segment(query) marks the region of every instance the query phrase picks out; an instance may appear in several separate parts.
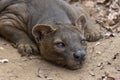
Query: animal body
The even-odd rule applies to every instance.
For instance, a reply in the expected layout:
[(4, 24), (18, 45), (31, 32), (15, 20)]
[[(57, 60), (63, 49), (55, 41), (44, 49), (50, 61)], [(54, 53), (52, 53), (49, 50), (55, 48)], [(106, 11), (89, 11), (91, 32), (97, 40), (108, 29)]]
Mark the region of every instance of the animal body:
[(18, 51), (21, 55), (28, 55), (40, 53), (43, 58), (49, 61), (59, 65), (64, 66), (70, 69), (79, 69), (84, 61), (87, 53), (86, 49), (87, 47), (86, 40), (89, 41), (95, 41), (99, 39), (100, 39), (100, 33), (95, 24), (91, 21), (89, 17), (83, 8), (79, 9), (70, 5), (62, 0), (0, 0), (0, 35), (7, 39), (15, 44)]

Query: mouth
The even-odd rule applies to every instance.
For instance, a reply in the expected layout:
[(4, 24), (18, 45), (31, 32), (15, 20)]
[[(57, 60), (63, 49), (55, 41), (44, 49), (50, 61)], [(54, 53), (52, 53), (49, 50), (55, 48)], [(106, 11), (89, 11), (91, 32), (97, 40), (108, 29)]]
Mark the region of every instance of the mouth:
[(76, 70), (81, 69), (85, 61), (86, 60), (81, 60), (83, 61), (76, 61), (70, 64), (67, 64), (65, 67), (68, 69), (72, 70)]
[(68, 66), (65, 68), (72, 70), (77, 70), (81, 68), (83, 66), (79, 65), (71, 65), (73, 66)]
[(77, 70), (81, 68), (82, 68), (83, 65), (85, 61), (85, 58), (83, 58), (79, 60), (71, 59), (72, 58), (66, 59), (62, 57), (57, 58), (59, 57), (56, 58), (58, 59), (52, 59), (54, 58), (50, 59), (52, 58), (46, 59), (46, 60), (58, 66), (64, 67), (64, 68), (72, 70)]

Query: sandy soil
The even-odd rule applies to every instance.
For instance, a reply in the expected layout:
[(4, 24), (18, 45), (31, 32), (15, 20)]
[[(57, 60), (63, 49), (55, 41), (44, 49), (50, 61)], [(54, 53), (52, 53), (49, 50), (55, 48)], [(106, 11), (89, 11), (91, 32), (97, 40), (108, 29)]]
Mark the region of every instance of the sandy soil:
[(0, 39), (0, 59), (7, 59), (10, 61), (7, 63), (0, 63), (0, 80), (98, 80), (103, 76), (105, 72), (108, 72), (110, 75), (111, 76), (119, 80), (120, 78), (120, 36), (108, 39), (103, 39), (96, 42), (94, 42), (88, 43), (88, 51), (89, 53), (86, 61), (84, 65), (81, 69), (73, 71), (63, 68), (59, 67), (45, 61), (39, 56), (32, 56), (28, 58), (26, 57), (21, 57), (20, 55), (15, 48), (14, 48), (6, 41), (1, 38)]
[[(117, 35), (119, 36), (108, 38), (110, 39), (103, 39), (96, 42), (89, 42), (88, 45), (88, 53), (87, 59), (84, 65), (81, 69), (72, 71), (58, 66), (56, 66), (48, 62), (43, 60), (40, 56), (32, 56), (28, 58), (29, 57), (21, 57), (19, 53), (18, 54), (17, 49), (13, 48), (10, 43), (5, 40), (1, 38), (0, 39), (0, 60), (4, 59), (8, 59), (10, 61), (7, 63), (0, 63), (0, 80), (107, 80), (105, 79), (101, 79), (105, 74), (106, 71), (111, 77), (115, 78), (115, 80), (120, 80), (120, 35)], [(89, 2), (89, 4), (93, 4), (91, 3)], [(94, 8), (93, 10), (95, 10)]]

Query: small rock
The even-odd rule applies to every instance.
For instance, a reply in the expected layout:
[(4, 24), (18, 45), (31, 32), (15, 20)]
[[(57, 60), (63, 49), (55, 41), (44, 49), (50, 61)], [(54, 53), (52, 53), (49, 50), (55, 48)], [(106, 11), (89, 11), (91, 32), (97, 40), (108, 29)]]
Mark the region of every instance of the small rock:
[(44, 75), (38, 74), (37, 77), (42, 78), (44, 78)]
[(113, 60), (117, 59), (117, 58), (119, 55), (119, 53), (116, 53), (113, 58)]
[(104, 64), (101, 62), (99, 63), (98, 63), (97, 67), (100, 67)]
[(92, 76), (95, 76), (95, 73), (92, 71), (91, 71), (88, 73)]
[(117, 80), (113, 77), (110, 77), (108, 72), (105, 72), (105, 76), (102, 77), (102, 80)]
[(100, 65), (100, 70), (103, 70), (104, 68), (103, 64), (101, 67)]
[(107, 60), (107, 65), (111, 65), (112, 63), (108, 61)]
[(0, 47), (0, 50), (4, 50), (4, 48), (2, 47)]
[(106, 0), (97, 0), (97, 3), (103, 4)]
[(100, 45), (100, 42), (98, 42), (94, 45), (96, 46)]
[(7, 59), (2, 59), (1, 58), (0, 63), (8, 63), (10, 61)]
[(105, 37), (110, 37), (111, 33), (109, 32), (108, 31), (105, 35)]
[(114, 37), (117, 35), (116, 33), (108, 32), (105, 34), (105, 38)]
[(101, 54), (103, 52), (97, 51), (96, 54)]
[(47, 80), (54, 80), (51, 78), (47, 78)]
[(44, 74), (44, 78), (48, 78), (48, 75), (46, 74)]
[[(49, 73), (46, 73), (46, 71), (43, 71), (44, 69), (42, 71), (39, 67), (38, 72), (38, 73), (37, 77), (49, 80), (53, 80), (53, 78), (49, 77)], [(47, 69), (45, 69), (45, 70), (46, 70)]]

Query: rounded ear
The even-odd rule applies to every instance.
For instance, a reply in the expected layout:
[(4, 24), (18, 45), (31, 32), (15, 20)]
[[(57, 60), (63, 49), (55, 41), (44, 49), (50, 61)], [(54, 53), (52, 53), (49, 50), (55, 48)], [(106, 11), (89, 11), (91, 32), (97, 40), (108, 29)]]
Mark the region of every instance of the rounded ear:
[(32, 34), (37, 40), (38, 41), (42, 39), (42, 37), (51, 32), (55, 31), (57, 29), (55, 29), (51, 26), (44, 24), (38, 24), (34, 26), (32, 30)]
[(85, 29), (86, 24), (87, 20), (86, 22), (86, 17), (83, 15), (81, 15), (76, 21), (75, 23), (77, 27), (78, 25), (81, 29)]

